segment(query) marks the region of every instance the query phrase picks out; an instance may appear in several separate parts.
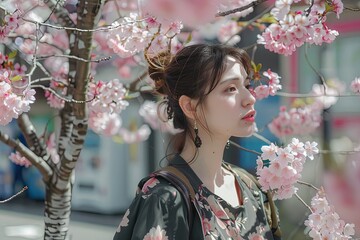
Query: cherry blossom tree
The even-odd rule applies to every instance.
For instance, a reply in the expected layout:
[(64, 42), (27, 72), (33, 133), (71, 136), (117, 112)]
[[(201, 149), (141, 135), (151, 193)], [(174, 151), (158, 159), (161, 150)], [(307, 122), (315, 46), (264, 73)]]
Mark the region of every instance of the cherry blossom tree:
[[(89, 128), (99, 134), (119, 137), (128, 143), (146, 140), (153, 128), (173, 134), (177, 133), (170, 122), (160, 121), (157, 116), (158, 103), (145, 100), (138, 112), (146, 123), (133, 132), (122, 126), (121, 112), (129, 106), (129, 100), (144, 94), (151, 94), (158, 83), (149, 81), (146, 69), (149, 57), (162, 53), (173, 54), (186, 45), (211, 39), (226, 44), (235, 45), (241, 41), (240, 33), (246, 29), (256, 29), (260, 32), (253, 46), (262, 45), (269, 51), (286, 56), (291, 55), (303, 44), (319, 45), (332, 43), (340, 33), (327, 27), (327, 16), (334, 13), (339, 18), (345, 7), (341, 0), (277, 0), (273, 1), (261, 0), (138, 0), (59, 1), (26, 0), (9, 0), (2, 3), (2, 20), (0, 28), (0, 42), (9, 51), (0, 54), (0, 125), (6, 125), (13, 121), (17, 122), (26, 140), (26, 145), (0, 131), (0, 140), (15, 150), (9, 157), (14, 163), (25, 166), (34, 165), (40, 172), (46, 187), (44, 239), (67, 239), (71, 209), (71, 191), (74, 180), (74, 170)], [(328, 201), (324, 189), (301, 181), (303, 166), (307, 160), (314, 161), (314, 156), (322, 151), (316, 142), (308, 141), (304, 143), (293, 137), (289, 143), (279, 146), (269, 142), (261, 148), (257, 162), (257, 175), (264, 191), (271, 191), (275, 199), (298, 198), (312, 212), (304, 223), (309, 229), (309, 236), (315, 239), (326, 239), (329, 235), (335, 239), (350, 239), (354, 232), (354, 225), (343, 221)], [(274, 135), (280, 137), (311, 133), (321, 125), (323, 110), (336, 103), (336, 98), (343, 92), (322, 80), (322, 84), (315, 84), (311, 92), (305, 95), (313, 101), (288, 109), (282, 105), (279, 114), (268, 126)], [(282, 91), (281, 77), (270, 69), (262, 70), (262, 64), (252, 57), (253, 86), (251, 90), (258, 100), (277, 95), (291, 98), (295, 96)], [(60, 121), (58, 133), (39, 134), (28, 115), (36, 95), (42, 90), (50, 107), (58, 110)], [(118, 76), (112, 79), (97, 79), (98, 65), (111, 64), (118, 70)], [(296, 183), (312, 187), (316, 193), (310, 204), (305, 203), (297, 193)], [(353, 96), (360, 94), (360, 80), (356, 77), (350, 87)], [(249, 20), (244, 20), (254, 9), (266, 5), (265, 11)], [(24, 59), (28, 64), (20, 65), (18, 58)]]

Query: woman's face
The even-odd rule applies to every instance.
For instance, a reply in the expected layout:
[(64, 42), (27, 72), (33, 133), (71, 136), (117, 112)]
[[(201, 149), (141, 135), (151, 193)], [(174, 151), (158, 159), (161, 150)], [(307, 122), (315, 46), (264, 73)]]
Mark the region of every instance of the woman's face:
[(215, 89), (209, 94), (204, 103), (203, 107), (205, 120), (208, 127), (213, 136), (218, 137), (224, 136), (226, 138), (231, 136), (242, 137), (249, 136), (253, 133), (255, 126), (255, 113), (254, 109), (255, 99), (248, 89), (249, 85), (249, 80), (246, 72), (244, 68), (235, 58), (228, 56), (226, 60), (226, 69)]

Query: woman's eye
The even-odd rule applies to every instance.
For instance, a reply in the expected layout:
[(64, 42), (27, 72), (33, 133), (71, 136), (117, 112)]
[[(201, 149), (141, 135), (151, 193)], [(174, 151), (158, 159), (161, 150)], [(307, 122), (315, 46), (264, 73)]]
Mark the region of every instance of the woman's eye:
[(227, 91), (228, 92), (233, 92), (237, 90), (237, 88), (233, 86), (232, 86), (228, 88)]

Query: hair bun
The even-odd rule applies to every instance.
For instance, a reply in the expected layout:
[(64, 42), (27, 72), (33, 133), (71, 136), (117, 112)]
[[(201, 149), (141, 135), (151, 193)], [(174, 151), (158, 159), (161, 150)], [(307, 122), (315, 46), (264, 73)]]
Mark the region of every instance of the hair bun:
[(167, 50), (166, 52), (162, 52), (152, 57), (150, 57), (146, 54), (145, 56), (147, 61), (149, 65), (148, 67), (148, 71), (150, 78), (154, 81), (156, 90), (159, 94), (163, 94), (167, 95), (168, 94), (168, 90), (166, 88), (166, 70), (171, 60), (171, 55)]

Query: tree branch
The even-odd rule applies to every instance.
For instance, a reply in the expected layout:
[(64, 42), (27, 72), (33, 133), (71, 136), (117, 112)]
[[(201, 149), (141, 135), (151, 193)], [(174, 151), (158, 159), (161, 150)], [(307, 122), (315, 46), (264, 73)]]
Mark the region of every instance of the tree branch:
[(216, 16), (217, 17), (221, 17), (225, 16), (239, 12), (243, 11), (252, 7), (254, 7), (264, 2), (269, 1), (267, 0), (257, 0), (253, 2), (252, 2), (249, 4), (242, 7), (241, 7), (231, 10), (217, 13)]
[(294, 194), (300, 201), (301, 202), (304, 204), (305, 208), (306, 206), (310, 211), (312, 214), (313, 212), (313, 211), (309, 205), (296, 193)]
[(8, 202), (16, 197), (21, 194), (29, 188), (26, 186), (22, 188), (23, 189), (19, 191), (19, 192), (7, 199), (0, 201), (0, 205), (2, 203), (4, 203)]
[[(58, 1), (55, 1), (55, 4), (54, 1), (55, 0), (48, 0), (50, 1), (46, 1), (47, 5), (50, 9), (54, 9), (52, 11), (58, 20), (60, 22), (65, 26), (71, 27), (75, 27), (75, 23), (73, 22), (68, 13), (63, 7), (59, 7), (58, 5)], [(68, 29), (65, 29), (68, 35), (69, 37), (70, 35), (70, 33), (68, 31)], [(40, 23), (41, 25), (45, 25), (45, 23)]]
[(298, 93), (293, 93), (281, 92), (277, 92), (276, 95), (278, 96), (289, 97), (298, 98), (319, 97), (352, 97), (357, 96), (355, 97), (360, 97), (360, 95), (358, 94), (353, 93), (339, 94), (329, 94), (319, 95), (311, 93), (306, 94)]
[(310, 187), (317, 191), (321, 190), (320, 189), (309, 183), (298, 180), (297, 183)]
[(53, 171), (50, 167), (43, 159), (39, 157), (33, 152), (18, 140), (15, 140), (11, 138), (6, 134), (5, 134), (0, 131), (0, 141), (19, 152), (20, 154), (26, 158), (39, 170), (42, 175), (45, 182), (47, 182), (50, 178), (53, 173)]
[(262, 154), (256, 151), (245, 148), (241, 146), (233, 141), (229, 140), (230, 143), (236, 147), (243, 150), (248, 152), (253, 153), (259, 156)]
[(145, 19), (140, 19), (135, 21), (131, 21), (123, 23), (117, 25), (113, 25), (102, 27), (95, 28), (91, 29), (86, 29), (75, 27), (70, 27), (58, 26), (51, 24), (43, 23), (39, 22), (29, 19), (22, 19), (25, 21), (30, 22), (34, 24), (39, 24), (39, 25), (48, 27), (59, 30), (65, 30), (68, 32), (84, 32), (91, 33), (89, 32), (108, 31), (113, 30), (129, 24), (130, 25), (134, 23), (140, 23), (145, 21)]
[(63, 55), (55, 54), (57, 55), (40, 56), (37, 57), (38, 60), (41, 60), (46, 59), (52, 57), (60, 57), (69, 58), (85, 62), (90, 63), (88, 62), (92, 62), (99, 63), (103, 61), (107, 61), (111, 59), (112, 57), (110, 56), (98, 59), (92, 60), (84, 59), (76, 56), (68, 55)]
[(34, 127), (27, 114), (26, 113), (22, 113), (17, 120), (18, 125), (25, 138), (26, 142), (30, 149), (32, 151), (38, 156), (42, 158), (47, 155), (46, 147), (43, 141), (37, 136), (35, 127)]

